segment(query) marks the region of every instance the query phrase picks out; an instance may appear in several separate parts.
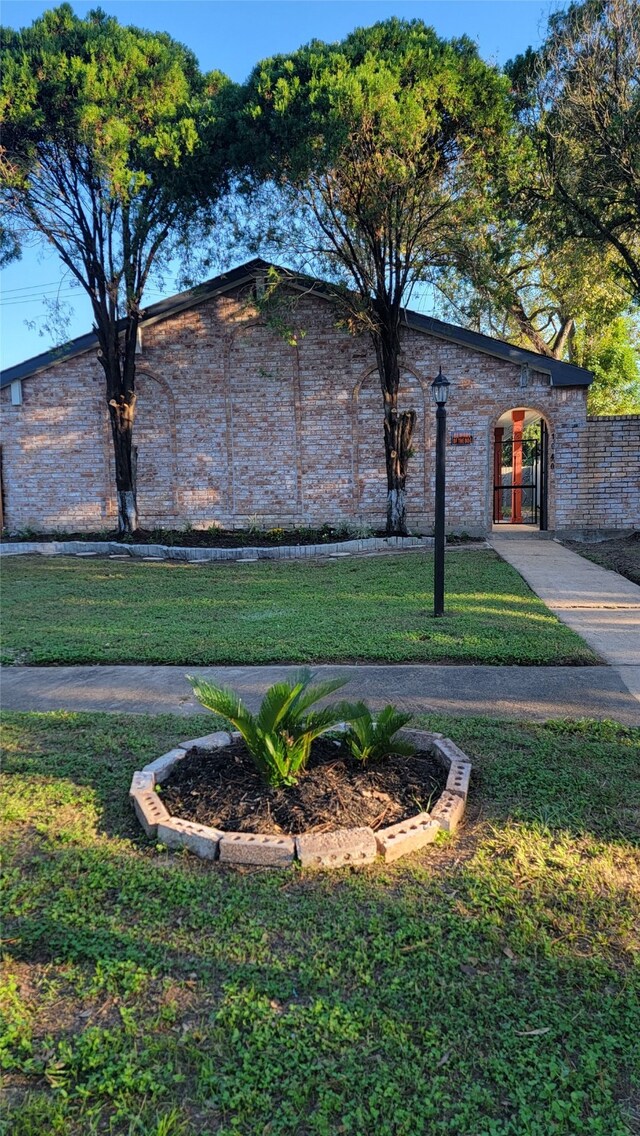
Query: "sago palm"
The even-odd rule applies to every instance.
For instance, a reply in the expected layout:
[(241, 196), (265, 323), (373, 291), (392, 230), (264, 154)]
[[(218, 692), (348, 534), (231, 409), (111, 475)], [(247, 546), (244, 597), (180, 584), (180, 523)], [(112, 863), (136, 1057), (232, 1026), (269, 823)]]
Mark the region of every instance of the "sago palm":
[(387, 706), (374, 717), (365, 703), (361, 702), (342, 707), (344, 720), (349, 721), (349, 727), (344, 737), (345, 742), (356, 759), (363, 761), (382, 758), (391, 754), (410, 756), (416, 751), (412, 743), (393, 737), (413, 716), (409, 713), (403, 713), (391, 705)]
[(312, 705), (343, 686), (347, 680), (333, 679), (311, 685), (313, 676), (308, 669), (299, 672), (292, 680), (276, 683), (265, 693), (258, 714), (252, 714), (238, 696), (231, 690), (214, 686), (202, 679), (187, 676), (199, 701), (208, 709), (224, 717), (241, 733), (247, 747), (261, 773), (272, 786), (295, 785), (298, 775), (307, 765), (312, 741), (344, 720), (344, 705), (338, 704), (310, 713), (306, 713)]

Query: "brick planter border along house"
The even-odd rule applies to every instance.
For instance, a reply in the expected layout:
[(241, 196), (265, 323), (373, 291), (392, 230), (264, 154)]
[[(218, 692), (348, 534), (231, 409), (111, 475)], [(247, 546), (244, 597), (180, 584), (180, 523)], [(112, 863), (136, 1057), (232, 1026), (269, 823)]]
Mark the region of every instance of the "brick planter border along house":
[[(371, 344), (365, 336), (354, 337), (336, 326), (336, 314), (326, 287), (292, 276), (285, 287), (296, 300), (291, 319), (301, 334), (293, 347), (261, 318), (252, 301), (268, 266), (256, 259), (193, 290), (148, 307), (142, 324), (137, 369), (138, 498), (142, 526), (292, 527), (345, 521), (381, 527), (385, 517), (385, 483), (380, 390)], [(629, 529), (640, 526), (640, 416), (591, 419), (585, 414), (590, 372), (407, 310), (404, 330), (401, 405), (417, 409), (417, 424), (408, 484), (409, 524), (414, 531), (430, 532), (433, 523), (434, 419), (429, 387), (440, 365), (451, 382), (448, 410), (447, 529), (479, 536), (492, 528), (497, 427), (521, 408), (545, 425), (546, 527), (552, 530)], [(93, 531), (115, 527), (116, 512), (109, 426), (95, 335), (89, 334), (1, 373), (3, 521), (10, 530)]]

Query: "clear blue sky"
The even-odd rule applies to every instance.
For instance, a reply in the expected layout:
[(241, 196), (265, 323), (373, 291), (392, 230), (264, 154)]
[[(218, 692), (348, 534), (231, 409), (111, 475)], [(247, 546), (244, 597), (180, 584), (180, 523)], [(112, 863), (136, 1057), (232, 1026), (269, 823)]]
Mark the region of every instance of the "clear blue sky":
[[(236, 81), (242, 81), (261, 57), (292, 50), (314, 37), (330, 41), (341, 39), (352, 29), (395, 15), (405, 18), (421, 18), (445, 38), (465, 34), (476, 40), (483, 57), (501, 64), (541, 38), (552, 4), (538, 0), (378, 0), (133, 0), (97, 0), (93, 3), (77, 2), (72, 5), (80, 16), (98, 5), (124, 22), (167, 32), (193, 49), (203, 70), (220, 69)], [(68, 335), (75, 336), (91, 329), (89, 305), (80, 291), (71, 291), (54, 252), (30, 247), (19, 261), (3, 270), (0, 303), (0, 331), (2, 338), (2, 364), (4, 368), (47, 349), (53, 342), (47, 334), (41, 334), (46, 311), (43, 296), (59, 295), (74, 308)], [(27, 25), (53, 4), (34, 0), (2, 0), (2, 23), (15, 28)], [(147, 293), (150, 302), (161, 298), (159, 292)]]

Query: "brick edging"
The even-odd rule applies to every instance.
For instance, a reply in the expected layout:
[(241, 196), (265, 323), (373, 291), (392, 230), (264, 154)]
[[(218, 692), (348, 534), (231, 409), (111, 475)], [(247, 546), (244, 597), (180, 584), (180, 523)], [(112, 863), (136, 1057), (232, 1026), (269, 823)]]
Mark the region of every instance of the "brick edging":
[(202, 858), (212, 861), (273, 867), (288, 867), (297, 859), (302, 867), (319, 868), (358, 867), (373, 863), (378, 854), (387, 862), (393, 861), (432, 842), (440, 830), (454, 832), (464, 814), (472, 768), (467, 756), (451, 739), (424, 731), (407, 729), (400, 731), (400, 735), (429, 751), (443, 766), (448, 775), (445, 789), (430, 813), (422, 812), (375, 832), (368, 826), (338, 829), (328, 833), (303, 833), (294, 837), (275, 834), (226, 832), (169, 814), (156, 790), (156, 785), (167, 779), (174, 765), (194, 747), (212, 750), (226, 746), (241, 735), (221, 731), (183, 742), (133, 774), (130, 795), (138, 818), (147, 835), (173, 849), (186, 848)]
[(374, 550), (413, 547), (433, 548), (434, 541), (432, 537), (403, 536), (391, 536), (348, 540), (326, 544), (284, 546), (228, 548), (122, 544), (118, 542), (100, 541), (0, 542), (0, 556), (36, 554), (47, 555), (90, 555), (129, 556), (133, 558), (190, 561), (208, 561), (212, 560), (233, 561), (241, 559), (299, 559), (308, 557), (327, 556)]

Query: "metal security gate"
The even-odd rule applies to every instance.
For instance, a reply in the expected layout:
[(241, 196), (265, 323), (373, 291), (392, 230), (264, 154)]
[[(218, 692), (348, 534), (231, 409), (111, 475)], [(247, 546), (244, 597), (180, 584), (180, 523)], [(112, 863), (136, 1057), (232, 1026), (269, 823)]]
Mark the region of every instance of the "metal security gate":
[(548, 432), (545, 423), (541, 421), (535, 434), (518, 439), (494, 440), (493, 524), (522, 524), (535, 525), (544, 530), (547, 526), (547, 464)]

